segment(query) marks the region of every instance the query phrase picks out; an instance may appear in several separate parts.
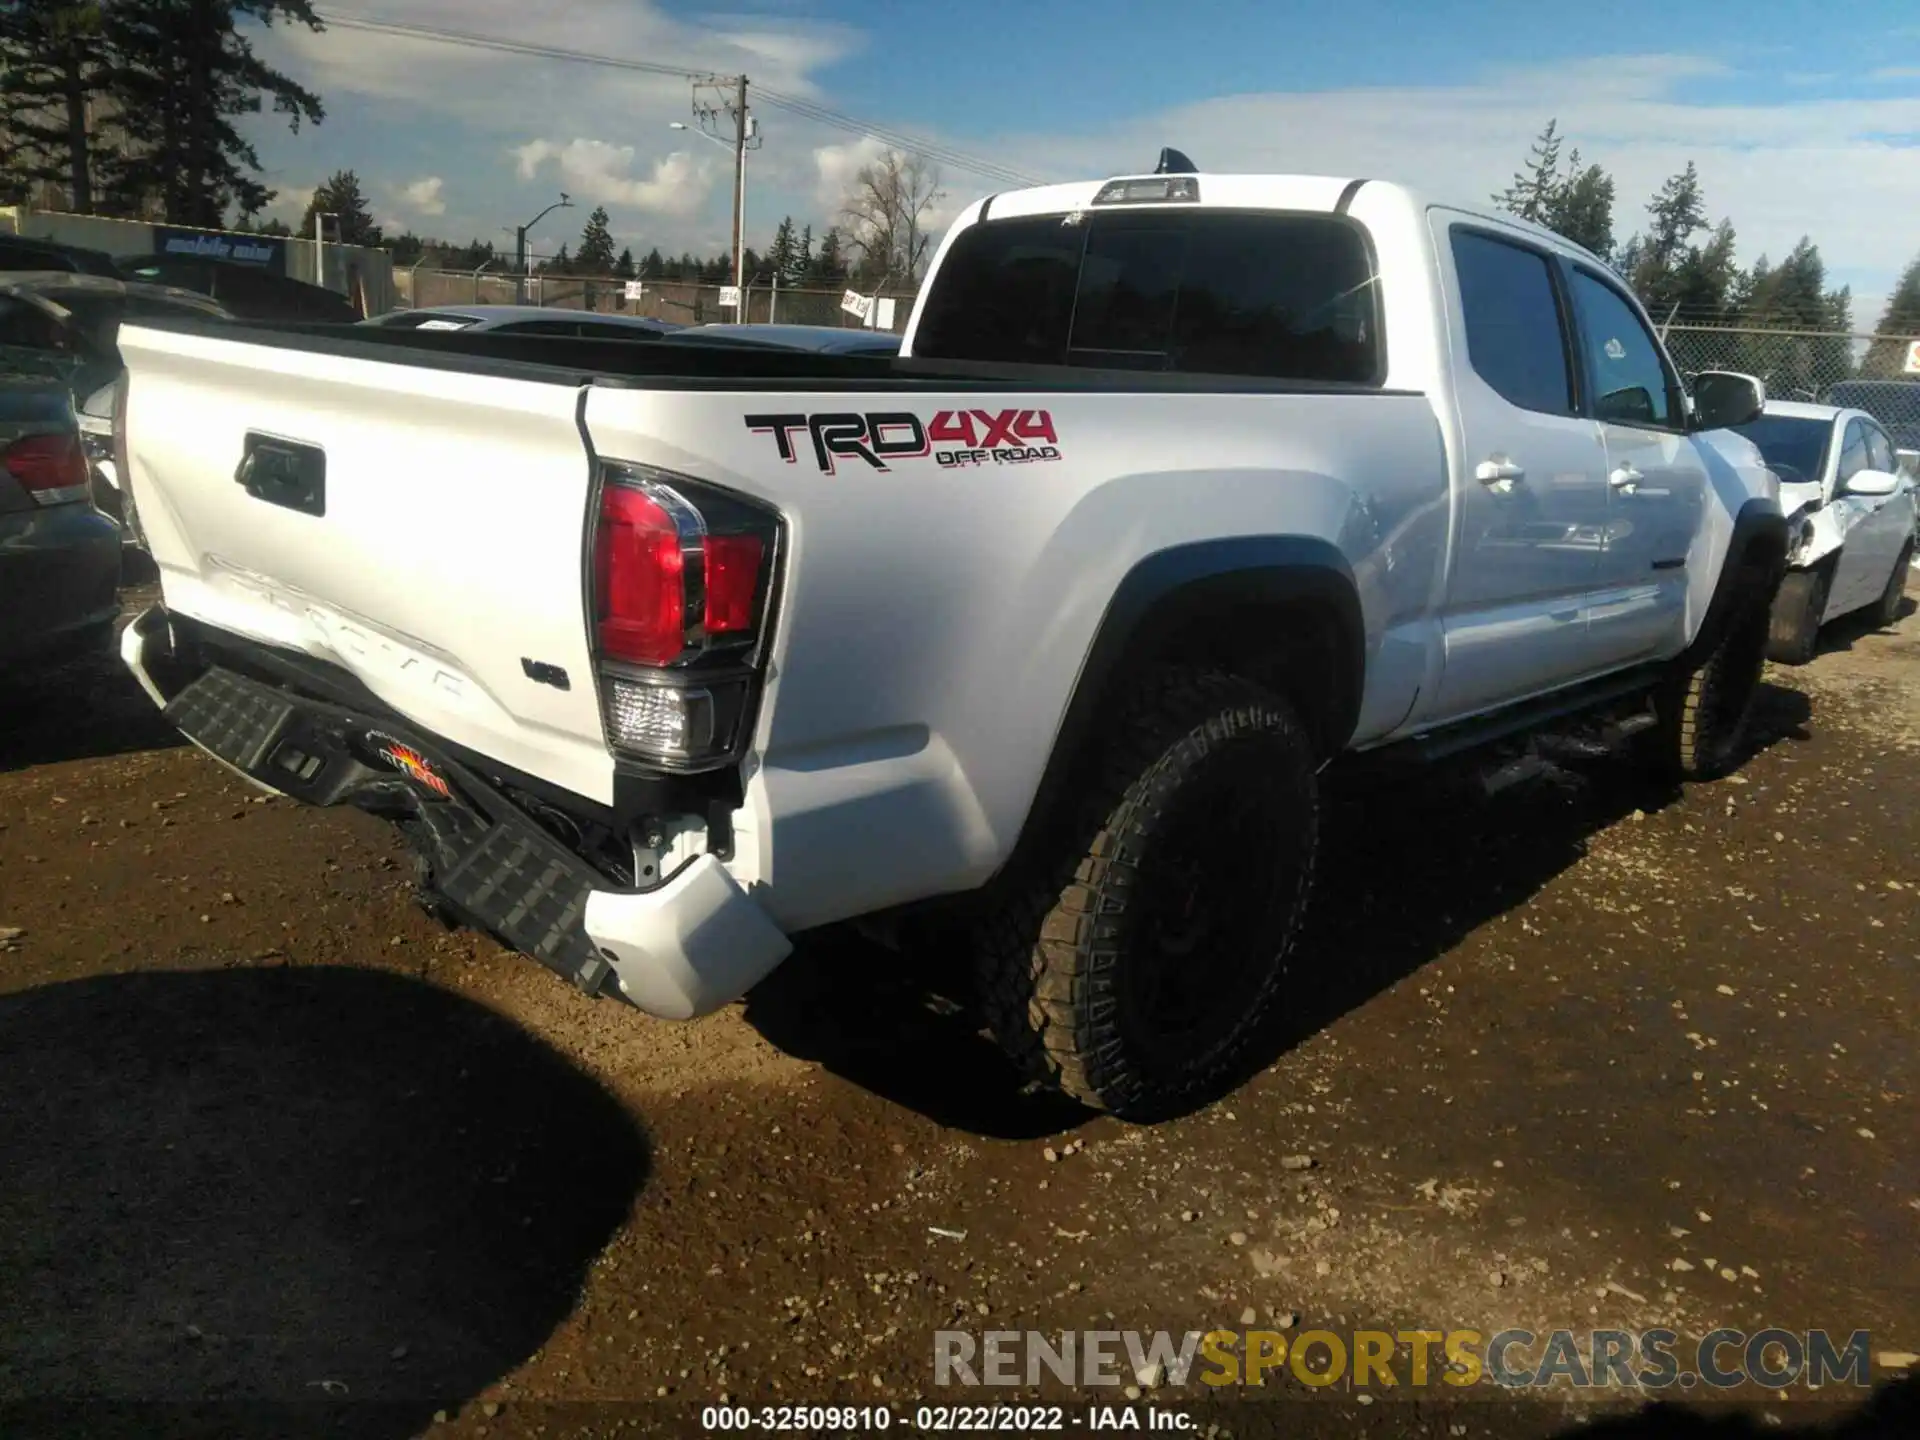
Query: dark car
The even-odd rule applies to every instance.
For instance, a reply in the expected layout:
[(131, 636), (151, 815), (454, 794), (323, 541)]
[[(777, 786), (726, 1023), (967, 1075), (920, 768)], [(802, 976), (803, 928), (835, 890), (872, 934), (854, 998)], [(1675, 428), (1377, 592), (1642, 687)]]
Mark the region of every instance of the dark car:
[(650, 341), (684, 329), (674, 323), (636, 316), (538, 306), (479, 305), (436, 307), (388, 312), (360, 323), (373, 328), (575, 338)]
[(330, 289), (284, 276), (254, 265), (204, 256), (158, 255), (120, 257), (116, 263), (127, 278), (197, 293), (215, 300), (236, 319), (263, 322), (354, 324), (361, 318), (347, 297)]
[(69, 272), (0, 274), (0, 377), (30, 377), (63, 388), (79, 421), (83, 447), (93, 470), (95, 504), (115, 521), (122, 519), (122, 496), (111, 450), (111, 387), (123, 369), (116, 342), (122, 318), (190, 316), (219, 319), (233, 318), (216, 302), (190, 292)]
[(675, 337), (678, 342), (732, 345), (748, 345), (826, 354), (891, 357), (898, 354), (902, 337), (889, 331), (800, 324), (749, 324), (713, 323), (688, 329)]
[(53, 271), (94, 275), (110, 279), (123, 278), (111, 257), (103, 252), (53, 241), (0, 234), (0, 272), (30, 271), (41, 272)]
[(28, 666), (50, 663), (111, 644), (120, 578), (121, 540), (117, 526), (90, 504), (91, 470), (83, 450), (69, 393), (61, 384), (32, 376), (0, 377), (0, 681)]

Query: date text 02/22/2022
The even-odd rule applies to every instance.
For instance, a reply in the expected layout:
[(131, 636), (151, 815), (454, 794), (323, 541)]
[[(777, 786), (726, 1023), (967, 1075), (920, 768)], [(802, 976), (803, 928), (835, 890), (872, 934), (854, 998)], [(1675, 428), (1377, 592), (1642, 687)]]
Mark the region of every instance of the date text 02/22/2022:
[(1193, 1417), (1177, 1409), (1120, 1404), (1091, 1406), (1083, 1410), (1056, 1405), (993, 1405), (922, 1405), (896, 1413), (891, 1406), (771, 1406), (709, 1405), (701, 1409), (701, 1427), (704, 1432), (813, 1433), (881, 1432), (895, 1428), (914, 1433), (1003, 1433), (1020, 1435), (1085, 1430), (1188, 1432), (1193, 1428)]

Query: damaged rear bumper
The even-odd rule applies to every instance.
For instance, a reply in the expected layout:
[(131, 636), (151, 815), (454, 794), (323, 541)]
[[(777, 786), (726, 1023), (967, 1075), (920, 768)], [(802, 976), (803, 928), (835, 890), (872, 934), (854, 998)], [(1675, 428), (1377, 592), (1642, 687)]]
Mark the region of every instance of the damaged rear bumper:
[(351, 804), (399, 821), (433, 865), (435, 890), (462, 918), (566, 977), (586, 994), (618, 993), (649, 1014), (672, 1019), (694, 1018), (740, 997), (790, 953), (791, 943), (715, 855), (700, 855), (664, 882), (647, 890), (623, 890), (575, 854), (490, 783), (391, 716), (362, 714), (218, 666), (178, 664), (166, 613), (156, 606), (126, 628), (121, 655), (139, 683), (188, 739), (258, 788), (317, 805)]

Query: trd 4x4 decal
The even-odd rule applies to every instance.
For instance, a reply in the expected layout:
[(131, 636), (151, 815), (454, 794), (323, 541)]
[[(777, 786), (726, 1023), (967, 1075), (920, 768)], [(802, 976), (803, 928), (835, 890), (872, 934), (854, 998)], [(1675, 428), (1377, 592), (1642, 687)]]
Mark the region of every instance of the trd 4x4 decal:
[(1051, 413), (1047, 410), (1009, 408), (995, 412), (982, 409), (938, 411), (926, 422), (912, 412), (840, 412), (747, 415), (744, 422), (753, 433), (772, 433), (780, 457), (788, 463), (797, 463), (795, 434), (804, 431), (810, 440), (814, 459), (822, 473), (834, 474), (839, 459), (858, 459), (885, 473), (891, 461), (931, 456), (945, 468), (1057, 460), (1061, 457)]

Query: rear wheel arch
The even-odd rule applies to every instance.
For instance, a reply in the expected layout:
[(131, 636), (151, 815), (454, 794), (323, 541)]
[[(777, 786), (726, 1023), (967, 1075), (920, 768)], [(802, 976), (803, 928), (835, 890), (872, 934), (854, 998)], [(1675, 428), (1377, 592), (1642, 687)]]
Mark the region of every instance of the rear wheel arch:
[(1318, 757), (1324, 760), (1345, 748), (1357, 723), (1365, 675), (1365, 631), (1357, 587), (1344, 556), (1327, 540), (1296, 536), (1260, 536), (1203, 541), (1155, 552), (1135, 565), (1116, 588), (1080, 668), (1032, 804), (1004, 870), (1013, 870), (1045, 844), (1051, 820), (1080, 783), (1098, 745), (1103, 717), (1111, 720), (1139, 677), (1170, 665), (1242, 676), (1287, 699), (1307, 729)]

